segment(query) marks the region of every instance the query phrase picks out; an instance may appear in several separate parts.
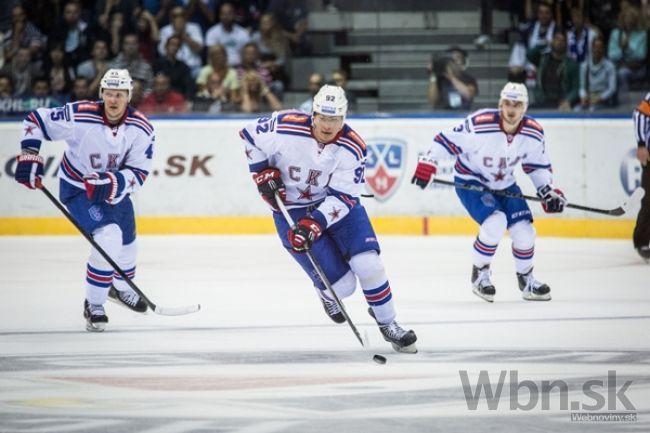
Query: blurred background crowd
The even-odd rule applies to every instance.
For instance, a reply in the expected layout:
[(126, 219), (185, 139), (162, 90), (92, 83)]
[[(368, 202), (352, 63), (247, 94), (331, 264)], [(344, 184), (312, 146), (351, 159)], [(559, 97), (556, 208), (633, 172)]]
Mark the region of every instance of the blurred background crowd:
[(588, 112), (599, 111), (628, 112), (650, 87), (647, 40), (650, 21), (649, 0), (458, 0), (452, 3), (440, 0), (328, 0), (0, 0), (0, 116), (17, 116), (39, 106), (57, 106), (69, 101), (96, 98), (99, 80), (108, 68), (127, 68), (134, 79), (133, 105), (148, 114), (209, 113), (260, 113), (285, 108), (311, 109), (311, 98), (322, 84), (333, 83), (346, 88), (352, 112), (426, 112), (434, 110), (467, 110), (496, 105), (498, 91), (506, 80), (526, 83), (531, 95), (531, 109)]

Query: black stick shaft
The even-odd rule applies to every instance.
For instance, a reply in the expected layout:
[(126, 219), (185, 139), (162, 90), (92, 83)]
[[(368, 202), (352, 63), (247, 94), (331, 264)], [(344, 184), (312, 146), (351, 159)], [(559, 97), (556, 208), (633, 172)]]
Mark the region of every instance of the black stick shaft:
[[(357, 328), (352, 321), (345, 308), (342, 302), (334, 290), (323, 270), (311, 251), (307, 249), (306, 253), (312, 265), (316, 271), (319, 277), (329, 292), (341, 311), (347, 322), (361, 346), (365, 348), (366, 346)], [(276, 192), (276, 201), (277, 205), (287, 222), (291, 227), (295, 227), (295, 223), (293, 219), (278, 194)]]
[(86, 239), (102, 256), (120, 276), (147, 304), (152, 310), (156, 310), (156, 306), (135, 284), (117, 264), (93, 238), (93, 237), (86, 232), (78, 223), (67, 210), (50, 192), (44, 185), (40, 188), (48, 198), (64, 215), (77, 229)]
[[(501, 190), (495, 190), (484, 186), (473, 184), (463, 184), (441, 179), (434, 178), (433, 183), (441, 184), (463, 189), (480, 192), (488, 192), (495, 195), (528, 200), (530, 201), (543, 202), (541, 198), (536, 196), (532, 196)], [(566, 202), (565, 207), (596, 213), (611, 215), (616, 215), (610, 210), (595, 208)]]

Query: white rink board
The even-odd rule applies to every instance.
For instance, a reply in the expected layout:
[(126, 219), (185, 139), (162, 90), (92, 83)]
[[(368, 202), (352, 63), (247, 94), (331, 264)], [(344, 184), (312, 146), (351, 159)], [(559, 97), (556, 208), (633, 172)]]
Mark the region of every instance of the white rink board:
[[(153, 170), (142, 191), (134, 199), (139, 216), (216, 216), (267, 215), (268, 211), (264, 203), (257, 199), (257, 193), (248, 173), (246, 157), (237, 131), (251, 120), (243, 119), (205, 120), (154, 120), (156, 139)], [(556, 186), (564, 191), (570, 202), (611, 209), (621, 204), (630, 192), (640, 181), (640, 166), (633, 155), (635, 145), (631, 119), (539, 119), (545, 130), (547, 146), (554, 168)], [(347, 121), (367, 142), (404, 142), (406, 146), (395, 171), (398, 175), (393, 192), (385, 201), (365, 199), (364, 203), (372, 216), (419, 216), (423, 215), (446, 216), (465, 215), (465, 211), (447, 187), (422, 192), (410, 184), (410, 177), (415, 168), (418, 153), (428, 150), (435, 132), (459, 124), (460, 118), (379, 118), (352, 118)], [(19, 148), (21, 122), (0, 123), (2, 173), (0, 177), (0, 217), (35, 217), (58, 216), (58, 212), (42, 195), (30, 193), (12, 180), (13, 159)], [(47, 172), (46, 185), (55, 192), (59, 187), (54, 172), (65, 144), (45, 142), (40, 153), (53, 161)], [(525, 193), (535, 194), (530, 182), (521, 171), (519, 181)], [(558, 217), (563, 218), (594, 217), (595, 215), (571, 210)], [(442, 163), (442, 171), (450, 174), (450, 163)], [(540, 214), (540, 207), (534, 206), (533, 212)]]

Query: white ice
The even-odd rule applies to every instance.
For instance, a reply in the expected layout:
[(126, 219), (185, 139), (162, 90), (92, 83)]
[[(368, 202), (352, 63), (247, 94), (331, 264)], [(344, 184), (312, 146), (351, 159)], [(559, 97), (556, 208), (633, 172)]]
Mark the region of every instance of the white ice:
[[(336, 325), (328, 320), (305, 275), (282, 249), (276, 236), (141, 236), (136, 283), (158, 305), (171, 306), (201, 303), (201, 312), (185, 316), (138, 315), (108, 302), (109, 324), (105, 333), (86, 333), (82, 316), (83, 284), (88, 246), (82, 237), (0, 237), (0, 432), (142, 432), (153, 433), (214, 432), (268, 433), (275, 432), (529, 432), (548, 431), (579, 432), (650, 431), (650, 266), (638, 259), (629, 240), (576, 240), (540, 238), (536, 245), (536, 277), (552, 286), (552, 302), (527, 302), (520, 298), (508, 239), (503, 239), (492, 268), (497, 294), (493, 305), (474, 297), (469, 286), (471, 237), (381, 237), (382, 254), (390, 279), (400, 323), (417, 331), (418, 355), (395, 354), (381, 338), (359, 290), (345, 302), (353, 321), (369, 339), (370, 350), (364, 351), (347, 325)], [(461, 381), (465, 373), (472, 392), (483, 369), (496, 390), (502, 370), (506, 374), (497, 408), (491, 410), (483, 393), (472, 410)], [(633, 414), (637, 421), (572, 421), (570, 415), (584, 412)], [(557, 387), (549, 393), (528, 394), (526, 383), (542, 388), (542, 381), (562, 381), (568, 385), (566, 408)], [(604, 382), (591, 388), (597, 396), (584, 394), (583, 387), (590, 379)], [(388, 357), (385, 367), (371, 362), (374, 352)], [(616, 384), (607, 391), (608, 370), (616, 372)], [(511, 374), (516, 374), (519, 391), (511, 394)], [(598, 406), (598, 395), (606, 405), (590, 410), (583, 405)]]

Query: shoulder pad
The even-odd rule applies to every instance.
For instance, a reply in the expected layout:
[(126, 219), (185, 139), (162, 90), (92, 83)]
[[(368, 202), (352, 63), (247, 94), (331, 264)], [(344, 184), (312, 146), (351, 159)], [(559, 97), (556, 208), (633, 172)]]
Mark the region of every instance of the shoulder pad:
[(532, 118), (525, 116), (524, 119), (524, 127), (528, 127), (536, 130), (540, 132), (544, 132), (542, 127), (537, 121)]
[(366, 145), (362, 138), (353, 130), (346, 124), (343, 128), (339, 137), (336, 141), (336, 144), (347, 150), (352, 153), (357, 160), (361, 160), (365, 158), (367, 154), (366, 149)]
[(280, 114), (279, 114), (277, 118), (279, 123), (285, 123), (301, 125), (311, 125), (311, 116), (305, 113), (292, 111)]
[(131, 107), (128, 108), (127, 116), (125, 120), (125, 124), (134, 126), (142, 130), (148, 135), (152, 135), (154, 130), (153, 126), (146, 117), (146, 116), (139, 111)]
[(81, 101), (76, 103), (72, 103), (71, 105), (73, 109), (73, 113), (79, 113), (83, 112), (87, 113), (100, 114), (101, 108), (102, 108), (101, 103), (97, 102)]
[(498, 113), (494, 111), (489, 112), (480, 112), (475, 115), (471, 117), (471, 123), (474, 125), (494, 123), (498, 123)]

